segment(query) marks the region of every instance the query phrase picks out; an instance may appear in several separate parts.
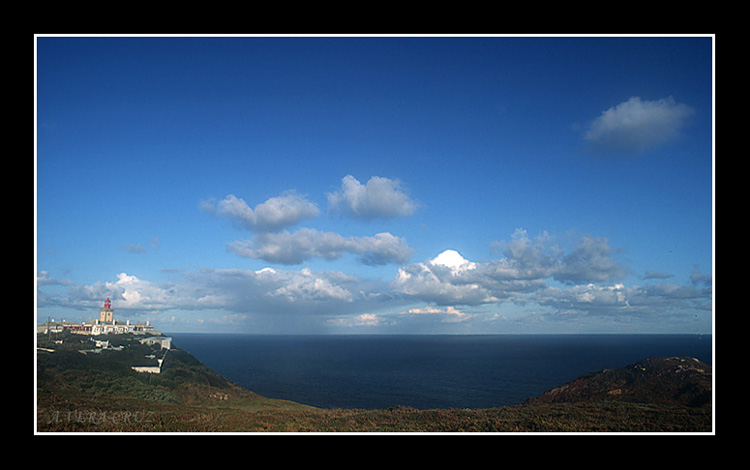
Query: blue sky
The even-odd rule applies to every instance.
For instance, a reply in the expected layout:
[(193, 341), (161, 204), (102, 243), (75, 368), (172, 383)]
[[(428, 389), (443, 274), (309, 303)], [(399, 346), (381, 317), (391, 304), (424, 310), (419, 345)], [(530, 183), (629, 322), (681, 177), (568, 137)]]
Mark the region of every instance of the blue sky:
[(712, 333), (713, 318), (713, 37), (36, 37), (36, 242), (35, 281), (38, 322), (50, 317), (79, 321), (93, 319), (107, 296), (120, 319), (150, 320), (167, 332), (340, 333)]

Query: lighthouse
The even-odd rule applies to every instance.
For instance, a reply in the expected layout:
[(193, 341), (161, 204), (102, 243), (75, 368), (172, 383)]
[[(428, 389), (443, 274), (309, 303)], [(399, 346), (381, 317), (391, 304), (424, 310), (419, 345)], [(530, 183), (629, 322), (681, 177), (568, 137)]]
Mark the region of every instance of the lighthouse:
[(102, 323), (113, 323), (114, 319), (113, 318), (113, 314), (114, 310), (111, 307), (111, 302), (108, 297), (104, 303), (104, 308), (100, 309), (100, 314), (99, 321)]

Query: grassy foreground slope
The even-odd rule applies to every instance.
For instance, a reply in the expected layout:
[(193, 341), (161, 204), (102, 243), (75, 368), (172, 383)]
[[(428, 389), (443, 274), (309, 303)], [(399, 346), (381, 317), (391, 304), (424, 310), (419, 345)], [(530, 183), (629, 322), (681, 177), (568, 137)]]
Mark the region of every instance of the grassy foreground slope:
[(625, 368), (588, 374), (520, 405), (485, 409), (420, 410), (404, 407), (394, 407), (382, 410), (320, 409), (288, 401), (265, 398), (238, 386), (209, 369), (186, 351), (174, 348), (168, 351), (159, 374), (139, 373), (130, 368), (135, 365), (152, 365), (165, 354), (159, 347), (140, 344), (136, 337), (124, 335), (110, 337), (110, 348), (94, 353), (80, 353), (92, 345), (89, 338), (70, 336), (63, 338), (62, 344), (49, 342), (45, 336), (38, 339), (37, 362), (37, 410), (36, 431), (41, 432), (711, 432), (712, 420), (710, 366), (685, 358), (654, 359)]

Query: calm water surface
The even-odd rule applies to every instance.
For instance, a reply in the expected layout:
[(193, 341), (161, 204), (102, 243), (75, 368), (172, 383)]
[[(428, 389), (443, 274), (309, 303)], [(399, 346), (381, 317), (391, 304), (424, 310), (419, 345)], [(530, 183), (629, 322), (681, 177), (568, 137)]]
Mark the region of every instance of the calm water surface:
[(420, 409), (441, 408), (480, 408), (520, 404), (526, 399), (567, 382), (584, 373), (623, 366), (650, 357), (688, 356), (712, 364), (712, 340), (710, 335), (421, 335), (370, 336), (352, 335), (281, 336), (232, 334), (171, 334), (175, 346), (186, 350), (212, 369), (239, 385), (267, 397), (285, 399), (324, 408), (348, 408), (379, 409), (397, 405), (409, 406)]

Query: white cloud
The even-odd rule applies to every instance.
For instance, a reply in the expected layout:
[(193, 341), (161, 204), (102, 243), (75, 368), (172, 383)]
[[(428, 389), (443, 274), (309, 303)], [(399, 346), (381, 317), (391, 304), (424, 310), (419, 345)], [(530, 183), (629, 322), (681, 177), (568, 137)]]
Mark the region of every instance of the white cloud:
[[(226, 317), (238, 322), (264, 319), (281, 329), (290, 322), (298, 326), (379, 327), (457, 323), (466, 324), (486, 320), (486, 304), (508, 304), (542, 310), (545, 315), (562, 315), (566, 318), (600, 316), (637, 317), (675, 315), (712, 310), (712, 279), (695, 270), (684, 286), (668, 283), (640, 286), (626, 286), (622, 280), (628, 270), (616, 260), (607, 240), (595, 237), (581, 237), (568, 249), (547, 233), (531, 239), (524, 230), (517, 230), (510, 241), (501, 243), (503, 258), (486, 261), (470, 261), (454, 250), (446, 250), (429, 260), (401, 266), (392, 282), (365, 280), (337, 271), (285, 270), (268, 267), (257, 270), (199, 268), (170, 272), (171, 282), (151, 282), (126, 273), (117, 274), (116, 280), (85, 285), (53, 280), (46, 271), (38, 271), (38, 307), (72, 308), (90, 312), (94, 318), (104, 298), (110, 297), (120, 316), (158, 313), (170, 310), (209, 322)], [(257, 246), (249, 245), (243, 249), (263, 251), (243, 254), (290, 262), (311, 257), (333, 258), (349, 254), (395, 262), (411, 252), (403, 241), (389, 234), (379, 234), (373, 237), (343, 237), (337, 234), (302, 229), (296, 233), (281, 232), (257, 234), (270, 237)], [(45, 285), (59, 291), (59, 284), (70, 285), (63, 294), (43, 293)], [(476, 306), (470, 314), (463, 306)]]
[(578, 244), (573, 251), (563, 256), (553, 275), (554, 279), (569, 284), (575, 284), (589, 282), (606, 282), (623, 279), (630, 270), (613, 258), (613, 251), (606, 238), (602, 238), (586, 236), (581, 238)]
[(49, 272), (47, 271), (38, 271), (36, 279), (37, 286), (58, 285), (71, 285), (73, 281), (65, 280), (60, 280), (50, 277)]
[(407, 312), (403, 312), (402, 315), (424, 315), (433, 316), (439, 318), (442, 323), (456, 323), (468, 321), (475, 316), (464, 312), (463, 312), (452, 306), (448, 306), (444, 308), (426, 307), (409, 309)]
[(341, 188), (335, 192), (327, 195), (330, 212), (341, 213), (356, 218), (366, 219), (389, 218), (409, 216), (414, 214), (418, 206), (402, 189), (400, 181), (382, 177), (374, 176), (364, 185), (351, 175), (347, 175), (342, 180)]
[(609, 153), (638, 153), (661, 145), (678, 137), (686, 119), (694, 113), (693, 109), (684, 104), (678, 103), (671, 97), (654, 101), (642, 100), (638, 97), (631, 97), (629, 100), (612, 107), (605, 111), (591, 123), (584, 137), (596, 152)]
[[(293, 192), (289, 192), (268, 200), (252, 209), (240, 198), (230, 195), (217, 203), (203, 201), (200, 206), (205, 211), (229, 218), (243, 227), (257, 233), (252, 238), (233, 242), (228, 245), (228, 250), (240, 256), (288, 265), (301, 263), (312, 258), (335, 260), (349, 254), (357, 255), (362, 263), (372, 266), (407, 262), (412, 252), (405, 240), (387, 232), (379, 233), (373, 236), (357, 236), (347, 237), (331, 232), (323, 232), (309, 228), (302, 228), (292, 233), (283, 228), (296, 224), (305, 219), (313, 218), (319, 214), (317, 206)], [(329, 195), (329, 200), (338, 198), (359, 216), (367, 218), (405, 215), (413, 210), (414, 205), (400, 189), (397, 182), (383, 178), (373, 177), (366, 187), (361, 185), (351, 176), (344, 178), (345, 191), (338, 195)]]
[[(441, 305), (475, 305), (498, 301), (480, 278), (477, 282), (472, 282), (472, 276), (465, 274), (474, 270), (466, 269), (468, 263), (456, 263), (461, 255), (443, 252), (434, 259), (421, 263), (416, 263), (399, 269), (393, 284), (395, 290), (405, 295)], [(451, 264), (445, 264), (445, 259), (451, 259)]]
[(275, 312), (306, 307), (315, 312), (315, 305), (349, 304), (357, 297), (357, 290), (348, 289), (350, 285), (356, 286), (358, 282), (357, 278), (340, 273), (322, 272), (313, 272), (308, 269), (297, 271), (288, 271), (266, 268), (258, 271), (231, 269), (204, 269), (198, 272), (192, 272), (185, 275), (183, 280), (190, 290), (190, 297), (210, 295), (216, 299), (216, 306), (236, 312)]
[(174, 294), (172, 285), (160, 284), (139, 279), (135, 276), (121, 273), (117, 275), (117, 281), (98, 282), (91, 285), (75, 285), (68, 290), (69, 297), (65, 299), (57, 299), (55, 304), (79, 308), (83, 308), (99, 306), (104, 299), (110, 297), (117, 308), (128, 310), (132, 309), (141, 310), (158, 310), (171, 308), (183, 305)]
[(523, 230), (517, 230), (511, 242), (505, 244), (504, 258), (481, 263), (470, 262), (453, 250), (447, 250), (433, 259), (400, 268), (393, 284), (394, 289), (407, 296), (442, 305), (474, 305), (504, 301), (524, 301), (526, 295), (544, 288), (550, 280), (572, 285), (584, 283), (620, 281), (629, 271), (613, 258), (613, 253), (606, 239), (591, 237), (583, 237), (569, 254), (546, 233), (532, 240)]
[(332, 326), (350, 328), (375, 327), (393, 323), (383, 316), (371, 313), (362, 313), (362, 314), (350, 316), (345, 316), (329, 319), (326, 323)]
[[(265, 321), (276, 324), (279, 332), (291, 325), (323, 325), (345, 327), (389, 327), (419, 322), (421, 328), (431, 323), (466, 324), (487, 319), (484, 304), (514, 304), (544, 311), (546, 315), (561, 315), (567, 318), (600, 316), (635, 317), (654, 317), (711, 311), (712, 287), (702, 282), (682, 286), (670, 283), (642, 286), (627, 286), (620, 282), (587, 283), (574, 285), (548, 283), (553, 273), (545, 270), (515, 269), (512, 258), (472, 263), (455, 253), (402, 267), (390, 285), (376, 280), (365, 281), (342, 272), (330, 271), (316, 272), (306, 268), (297, 271), (268, 268), (253, 270), (201, 268), (171, 273), (172, 282), (153, 282), (125, 273), (118, 274), (116, 280), (85, 285), (72, 285), (62, 294), (50, 294), (38, 291), (37, 307), (72, 308), (91, 313), (85, 319), (95, 318), (104, 298), (110, 297), (119, 317), (160, 313), (169, 310), (181, 318), (199, 319), (208, 323), (230, 318), (234, 321)], [(549, 278), (521, 278), (535, 272)], [(475, 312), (467, 313), (461, 306), (477, 306)], [(41, 271), (38, 278), (49, 279), (48, 273)], [(408, 307), (415, 301), (426, 304)], [(536, 241), (524, 242), (533, 247)], [(40, 288), (51, 283), (42, 281)], [(556, 259), (566, 259), (564, 253)]]
[(534, 294), (533, 301), (540, 305), (551, 307), (558, 312), (583, 315), (652, 315), (660, 313), (676, 312), (682, 314), (687, 311), (702, 310), (710, 310), (711, 288), (699, 289), (667, 283), (650, 286), (627, 286), (620, 283), (612, 285), (599, 285), (591, 284), (575, 286), (571, 288), (547, 287)]
[(317, 206), (303, 197), (293, 192), (288, 192), (283, 195), (271, 198), (262, 203), (257, 205), (254, 209), (250, 208), (244, 200), (231, 194), (216, 204), (206, 201), (201, 203), (202, 209), (220, 216), (226, 216), (244, 228), (253, 231), (273, 231), (295, 225), (303, 220), (311, 219), (319, 215), (320, 211)]
[(40, 305), (90, 309), (93, 316), (105, 298), (109, 297), (119, 315), (127, 316), (145, 312), (160, 312), (168, 309), (209, 311), (220, 310), (243, 314), (266, 314), (329, 313), (346, 308), (350, 313), (358, 309), (351, 304), (356, 301), (367, 303), (369, 294), (363, 292), (364, 286), (358, 278), (338, 272), (314, 272), (308, 269), (297, 271), (286, 271), (267, 268), (261, 270), (217, 269), (204, 268), (181, 273), (175, 282), (156, 283), (123, 273), (117, 275), (117, 280), (70, 287), (65, 296), (44, 296)]
[(307, 228), (303, 228), (291, 233), (287, 231), (259, 233), (253, 239), (233, 242), (227, 248), (237, 255), (282, 264), (299, 264), (312, 258), (331, 260), (339, 259), (348, 253), (358, 255), (362, 263), (370, 265), (381, 265), (407, 262), (412, 252), (405, 240), (388, 233), (379, 233), (370, 237), (345, 237), (336, 233), (319, 231)]
[(289, 276), (287, 283), (272, 291), (268, 292), (268, 296), (282, 298), (291, 303), (316, 301), (321, 300), (338, 300), (348, 302), (353, 301), (353, 294), (339, 285), (334, 284), (331, 280), (312, 273), (309, 269), (302, 269), (299, 275)]
[(464, 323), (474, 319), (478, 316), (466, 313), (452, 306), (442, 308), (432, 307), (425, 307), (413, 308), (395, 313), (365, 313), (354, 315), (346, 315), (328, 319), (326, 323), (331, 326), (348, 328), (375, 327), (388, 327), (416, 325), (415, 321), (422, 325), (433, 323), (452, 324)]
[(437, 257), (429, 262), (434, 265), (445, 266), (451, 269), (455, 273), (476, 268), (476, 263), (471, 262), (462, 257), (457, 251), (448, 249), (442, 252)]

